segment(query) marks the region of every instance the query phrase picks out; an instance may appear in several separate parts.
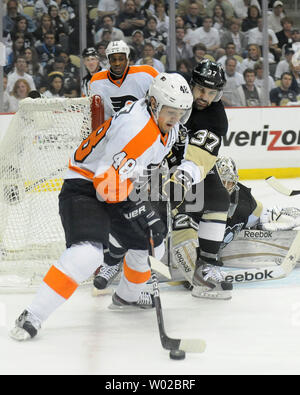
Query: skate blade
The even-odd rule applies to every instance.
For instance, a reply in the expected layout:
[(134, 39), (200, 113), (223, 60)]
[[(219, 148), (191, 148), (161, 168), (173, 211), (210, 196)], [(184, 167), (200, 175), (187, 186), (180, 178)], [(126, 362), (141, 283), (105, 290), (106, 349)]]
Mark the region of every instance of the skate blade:
[(101, 290), (96, 288), (97, 287), (93, 287), (91, 293), (93, 297), (97, 297), (103, 295), (112, 295), (114, 291), (113, 288), (106, 288)]
[(208, 299), (215, 300), (228, 300), (232, 299), (232, 296), (231, 291), (219, 291), (221, 292), (211, 290), (207, 288), (194, 286), (194, 287), (191, 293), (193, 297)]
[(31, 339), (31, 337), (28, 332), (24, 330), (25, 329), (18, 327), (14, 327), (9, 333), (10, 338), (17, 341), (26, 341)]

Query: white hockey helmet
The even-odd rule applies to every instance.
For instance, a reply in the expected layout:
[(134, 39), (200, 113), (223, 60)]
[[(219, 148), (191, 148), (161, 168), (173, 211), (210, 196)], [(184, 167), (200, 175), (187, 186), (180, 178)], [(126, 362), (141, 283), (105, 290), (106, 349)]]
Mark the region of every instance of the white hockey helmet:
[(129, 58), (130, 50), (128, 46), (123, 40), (118, 40), (120, 41), (111, 41), (108, 45), (106, 49), (106, 55), (107, 59), (108, 59), (110, 55), (120, 53), (125, 53), (128, 60)]
[(154, 97), (156, 101), (156, 107), (154, 110), (152, 109), (153, 114), (157, 121), (159, 114), (161, 110), (164, 105), (178, 109), (186, 110), (180, 121), (183, 125), (186, 123), (191, 113), (192, 109), (193, 100), (193, 96), (188, 83), (183, 76), (177, 73), (166, 73), (164, 72), (157, 75), (150, 86), (148, 92), (148, 100), (150, 97)]

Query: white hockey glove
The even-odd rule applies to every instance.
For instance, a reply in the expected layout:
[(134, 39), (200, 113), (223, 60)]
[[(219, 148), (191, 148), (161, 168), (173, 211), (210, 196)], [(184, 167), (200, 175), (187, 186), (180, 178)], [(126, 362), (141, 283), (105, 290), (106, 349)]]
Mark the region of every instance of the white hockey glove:
[(259, 227), (263, 230), (271, 231), (290, 230), (296, 227), (299, 222), (300, 210), (293, 208), (287, 208), (283, 209), (277, 206), (273, 208), (264, 210), (264, 211), (260, 218)]

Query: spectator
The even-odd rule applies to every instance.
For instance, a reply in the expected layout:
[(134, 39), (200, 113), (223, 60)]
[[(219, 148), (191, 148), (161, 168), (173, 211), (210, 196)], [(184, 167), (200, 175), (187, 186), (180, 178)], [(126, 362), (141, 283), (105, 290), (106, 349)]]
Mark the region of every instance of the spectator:
[(175, 22), (175, 27), (178, 28), (176, 27), (181, 27), (185, 28), (185, 21), (183, 17), (178, 15), (177, 17), (176, 15)]
[(225, 62), (225, 67), (226, 85), (225, 83), (222, 99), (222, 101), (225, 106), (232, 107), (238, 106), (240, 102), (239, 96), (237, 93), (237, 88), (245, 83), (243, 75), (237, 71), (236, 66), (237, 68), (238, 61), (233, 57), (228, 57)]
[(241, 27), (241, 30), (244, 32), (250, 31), (252, 29), (257, 27), (258, 25), (258, 20), (261, 16), (260, 11), (258, 7), (254, 5), (253, 5), (248, 8), (248, 12), (247, 17), (243, 19)]
[(3, 18), (3, 29), (4, 33), (8, 33), (12, 31), (14, 28), (18, 17), (21, 16), (25, 17), (28, 23), (28, 32), (32, 33), (36, 28), (34, 21), (28, 16), (24, 14), (18, 12), (18, 1), (16, 0), (8, 0), (7, 3), (7, 13)]
[[(260, 17), (257, 22), (258, 22), (258, 26), (255, 28), (249, 30), (248, 35), (248, 44), (257, 44), (262, 47), (263, 43), (263, 19)], [(271, 37), (272, 41), (271, 45), (273, 49), (278, 49), (278, 40), (275, 33), (270, 29), (268, 29), (268, 33)], [(280, 53), (281, 55), (281, 51), (279, 48)]]
[(24, 34), (22, 33), (17, 33), (13, 42), (12, 49), (11, 53), (7, 56), (7, 64), (5, 67), (5, 72), (7, 73), (11, 71), (13, 67), (15, 60), (19, 55), (23, 55), (24, 53), (25, 48), (24, 44), (25, 44)]
[(145, 42), (144, 39), (144, 34), (141, 30), (137, 30), (132, 33), (131, 43), (130, 44), (130, 48), (132, 48), (134, 52), (134, 56), (131, 54), (130, 58), (134, 61), (134, 63), (143, 56), (143, 51)]
[(136, 6), (134, 2), (134, 0), (127, 0), (124, 4), (124, 9), (118, 16), (116, 21), (116, 25), (122, 30), (125, 36), (125, 37), (130, 38), (132, 34), (136, 29), (140, 29), (144, 27), (145, 25), (145, 21), (143, 18), (141, 13), (137, 11)]
[(270, 95), (270, 99), (272, 107), (273, 106), (283, 106), (287, 105), (288, 102), (297, 102), (297, 93), (291, 89), (292, 79), (292, 74), (288, 72), (284, 72), (281, 77), (280, 82), (280, 86), (277, 87), (271, 90)]
[(79, 92), (80, 88), (79, 83), (79, 74), (74, 73), (66, 69), (66, 64), (64, 58), (61, 56), (55, 58), (53, 63), (51, 66), (47, 67), (45, 71), (48, 75), (48, 76), (52, 73), (58, 72), (62, 74), (64, 78), (63, 80), (64, 84), (64, 96), (67, 97), (75, 97), (79, 96)]
[(144, 64), (144, 60), (146, 57), (150, 57), (153, 58), (153, 66), (159, 73), (165, 71), (165, 68), (162, 62), (155, 58), (155, 50), (152, 44), (150, 43), (145, 43), (143, 51), (143, 58), (138, 60), (136, 63), (137, 65)]
[(38, 61), (38, 56), (36, 51), (34, 47), (27, 47), (24, 52), (24, 56), (26, 60), (27, 66), (27, 73), (31, 75), (34, 81), (37, 90), (40, 90), (41, 87), (45, 85), (45, 81), (43, 77), (44, 72), (43, 68), (39, 62)]
[(255, 81), (256, 75), (254, 69), (246, 69), (243, 74), (245, 83), (237, 88), (237, 92), (239, 96), (238, 106), (246, 107), (251, 107), (260, 106), (264, 104), (262, 92), (260, 88), (255, 86)]
[(44, 34), (44, 39), (41, 45), (37, 46), (36, 49), (38, 54), (39, 60), (43, 67), (52, 62), (56, 56), (59, 56), (62, 51), (62, 49), (60, 45), (56, 45), (55, 40), (55, 33), (50, 31)]
[(143, 15), (145, 18), (146, 20), (149, 17), (154, 15), (155, 13), (155, 2), (156, 4), (157, 0), (146, 0), (141, 8), (141, 11)]
[(280, 80), (283, 73), (285, 72), (289, 72), (290, 70), (290, 66), (292, 58), (295, 52), (292, 50), (288, 48), (287, 48), (285, 52), (285, 59), (283, 59), (277, 64), (275, 72), (275, 80)]
[(37, 0), (34, 7), (35, 7), (35, 15), (38, 20), (41, 19), (41, 18), (43, 14), (47, 14), (49, 6), (53, 6), (51, 5), (57, 6), (57, 3), (53, 0)]
[(220, 35), (224, 34), (227, 30), (228, 22), (224, 10), (221, 5), (217, 4), (216, 4), (213, 10), (213, 27), (217, 29), (218, 30)]
[(27, 47), (32, 46), (34, 43), (34, 38), (33, 34), (28, 31), (28, 22), (26, 18), (21, 15), (16, 18), (16, 22), (14, 28), (11, 32), (11, 37), (13, 41), (15, 41), (18, 33), (19, 33), (23, 34), (24, 38), (24, 46)]
[(107, 59), (105, 51), (107, 46), (106, 42), (102, 41), (95, 45), (95, 47), (97, 52), (98, 53), (100, 65), (102, 69), (109, 69), (110, 66), (109, 63), (108, 59)]
[(199, 13), (199, 4), (195, 1), (191, 1), (187, 8), (187, 12), (183, 17), (184, 24), (186, 28), (186, 29), (190, 29), (194, 30), (197, 28), (202, 26), (203, 22), (203, 20)]
[(234, 18), (234, 10), (232, 5), (230, 1), (228, 0), (212, 0), (207, 4), (206, 9), (206, 14), (211, 17), (213, 16), (213, 11), (216, 4), (220, 5), (224, 10), (226, 18), (230, 20), (233, 16)]
[[(176, 62), (180, 61), (182, 59), (189, 59), (193, 57), (193, 52), (192, 47), (188, 44), (184, 42), (185, 33), (186, 33), (185, 29), (180, 27), (176, 27)], [(168, 48), (167, 52), (170, 53), (170, 48)]]
[(241, 28), (241, 23), (238, 19), (234, 18), (229, 22), (229, 26), (228, 31), (223, 34), (221, 40), (221, 47), (224, 49), (229, 42), (233, 42), (235, 44), (236, 48), (236, 53), (241, 56), (243, 56), (243, 55), (246, 50), (248, 43), (248, 41), (246, 35), (240, 30)]
[(292, 75), (292, 80), (291, 89), (295, 91), (298, 96), (300, 93), (300, 66), (294, 65), (291, 61), (290, 66), (290, 72)]
[(103, 30), (107, 30), (111, 32), (111, 37), (112, 41), (114, 41), (125, 40), (124, 35), (124, 33), (119, 29), (114, 26), (114, 20), (112, 16), (111, 15), (107, 15), (102, 17), (101, 22), (101, 27), (98, 31), (97, 29), (96, 32), (94, 36), (94, 40), (95, 44), (103, 40)]
[(55, 71), (48, 74), (48, 88), (43, 94), (43, 96), (47, 98), (64, 97), (64, 78), (62, 73), (57, 71)]
[(120, 12), (120, 1), (118, 0), (99, 0), (98, 5), (98, 16), (101, 20), (104, 16), (109, 15), (113, 17), (116, 18)]
[(155, 15), (157, 19), (158, 24), (157, 25), (157, 30), (161, 33), (168, 33), (169, 29), (169, 18), (166, 12), (166, 9), (163, 1), (159, 1), (155, 3)]
[(234, 43), (233, 42), (229, 42), (226, 44), (225, 51), (225, 55), (218, 59), (218, 63), (220, 63), (225, 69), (225, 63), (227, 58), (234, 57), (237, 61), (236, 68), (235, 68), (238, 73), (241, 73), (241, 63), (243, 59), (242, 57), (236, 54), (236, 47)]
[(158, 58), (160, 58), (164, 55), (166, 47), (168, 34), (165, 32), (162, 33), (158, 32), (157, 27), (157, 19), (153, 16), (152, 16), (148, 18), (146, 22), (146, 26), (144, 30), (144, 36), (145, 42), (151, 42), (154, 47)]
[(190, 60), (191, 65), (192, 69), (202, 60), (204, 59), (207, 53), (207, 50), (205, 45), (201, 43), (198, 43), (192, 47), (193, 55), (193, 56)]
[(207, 52), (214, 56), (216, 52), (220, 47), (220, 38), (218, 30), (212, 27), (213, 22), (211, 17), (205, 17), (203, 20), (203, 26), (194, 30), (195, 31), (189, 31), (189, 33), (186, 37), (186, 42), (192, 46), (200, 42), (204, 44), (207, 48)]
[[(254, 70), (256, 73), (256, 78), (254, 84), (261, 89), (263, 89), (264, 84), (263, 71), (263, 63), (262, 61), (258, 61), (254, 66)], [(268, 80), (269, 92), (276, 87), (274, 80), (271, 75), (269, 75)]]
[(27, 80), (23, 79), (18, 79), (15, 83), (13, 87), (12, 92), (8, 95), (5, 96), (4, 108), (5, 108), (7, 112), (17, 112), (19, 105), (20, 100), (24, 99), (24, 98), (28, 97), (28, 94), (31, 90)]
[(234, 9), (234, 10), (236, 17), (242, 20), (248, 17), (248, 11), (249, 7), (255, 5), (258, 9), (260, 14), (261, 10), (261, 8), (259, 3), (258, 0), (230, 0)]
[[(184, 17), (188, 12), (188, 8), (190, 4), (195, 2), (194, 0), (182, 0), (177, 4), (178, 8), (177, 15), (180, 16)], [(198, 3), (198, 7), (199, 11), (198, 15), (203, 18), (206, 14), (205, 6), (207, 2), (206, 0), (196, 0), (197, 5)]]
[(273, 30), (276, 34), (277, 33), (281, 30), (282, 30), (281, 19), (286, 16), (283, 7), (283, 3), (280, 1), (275, 1), (273, 5), (272, 10), (273, 11), (269, 12), (268, 19), (268, 24), (269, 28)]
[(300, 49), (300, 31), (297, 29), (293, 29), (291, 33), (291, 35), (292, 41), (288, 44), (285, 46), (284, 47), (285, 52), (287, 48), (292, 50), (295, 52), (299, 51)]
[(261, 56), (261, 51), (260, 47), (256, 44), (249, 44), (248, 47), (248, 54), (247, 58), (243, 59), (241, 66), (241, 70), (244, 72), (247, 68), (249, 68), (253, 69), (256, 62), (260, 60), (263, 60)]
[(49, 32), (54, 32), (54, 26), (51, 18), (50, 15), (46, 14), (43, 14), (40, 19), (39, 25), (35, 32), (33, 33), (36, 40), (37, 41), (35, 45), (37, 46), (41, 44), (43, 40), (44, 35)]
[(192, 70), (190, 62), (186, 59), (182, 59), (178, 61), (176, 66), (177, 68), (176, 70), (182, 75), (183, 75), (185, 79), (189, 82), (191, 81), (192, 74)]
[(51, 19), (53, 28), (55, 32), (56, 38), (56, 42), (57, 42), (61, 45), (64, 50), (68, 51), (69, 47), (69, 38), (68, 36), (70, 29), (67, 23), (62, 21), (62, 20), (59, 15), (59, 9), (57, 5), (50, 5), (48, 11), (48, 13)]
[(281, 19), (281, 24), (282, 28), (283, 29), (276, 33), (276, 34), (278, 41), (278, 47), (282, 49), (285, 46), (287, 46), (292, 43), (292, 28), (294, 23), (292, 19), (288, 17), (285, 17)]
[(36, 89), (32, 76), (27, 73), (27, 64), (24, 55), (20, 55), (16, 58), (15, 63), (15, 70), (12, 72), (8, 74), (7, 90), (9, 94), (10, 93), (11, 93), (17, 80), (20, 79), (24, 79), (29, 83), (30, 89), (31, 90), (36, 90)]

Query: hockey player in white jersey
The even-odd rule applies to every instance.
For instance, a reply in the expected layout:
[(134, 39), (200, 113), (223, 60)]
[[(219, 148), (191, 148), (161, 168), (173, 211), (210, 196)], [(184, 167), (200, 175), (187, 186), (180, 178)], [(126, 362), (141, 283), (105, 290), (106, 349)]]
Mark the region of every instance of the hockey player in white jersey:
[(161, 258), (164, 252), (163, 240), (165, 235), (163, 223), (160, 218), (153, 210), (149, 201), (142, 201), (139, 197), (137, 188), (139, 179), (151, 165), (158, 165), (169, 152), (178, 135), (179, 122), (186, 122), (190, 114), (193, 100), (190, 89), (184, 78), (177, 74), (160, 73), (150, 86), (148, 96), (126, 107), (101, 125), (86, 138), (72, 155), (59, 198), (59, 208), (66, 239), (66, 249), (58, 261), (48, 271), (33, 301), (16, 321), (16, 326), (10, 332), (11, 337), (20, 341), (29, 339), (35, 336), (45, 320), (74, 293), (80, 283), (89, 278), (103, 260), (103, 243), (109, 247), (111, 264), (126, 258), (120, 282), (113, 297), (112, 308), (146, 308), (153, 307), (153, 296), (143, 289), (151, 274), (148, 262), (148, 232), (152, 230), (156, 257)]
[[(148, 90), (151, 83), (158, 73), (152, 66), (129, 66), (129, 62), (130, 50), (127, 44), (122, 40), (118, 41), (113, 41), (109, 43), (106, 49), (106, 55), (110, 64), (110, 69), (99, 72), (92, 77), (90, 85), (90, 95), (101, 95), (104, 105), (104, 118), (105, 120), (112, 116), (126, 105), (144, 97)], [(114, 279), (117, 275), (120, 269), (120, 265), (111, 266), (107, 265), (105, 261), (97, 271), (94, 281), (95, 288), (101, 290), (107, 287)]]
[(128, 46), (123, 40), (118, 41), (113, 41), (109, 43), (106, 49), (106, 55), (110, 64), (110, 69), (101, 71), (93, 76), (90, 83), (90, 95), (100, 95), (104, 102), (104, 116), (105, 120), (113, 115), (126, 105), (144, 97), (148, 90), (154, 78), (158, 75), (158, 71), (152, 67), (147, 65), (133, 66), (129, 66), (129, 62), (130, 50)]

